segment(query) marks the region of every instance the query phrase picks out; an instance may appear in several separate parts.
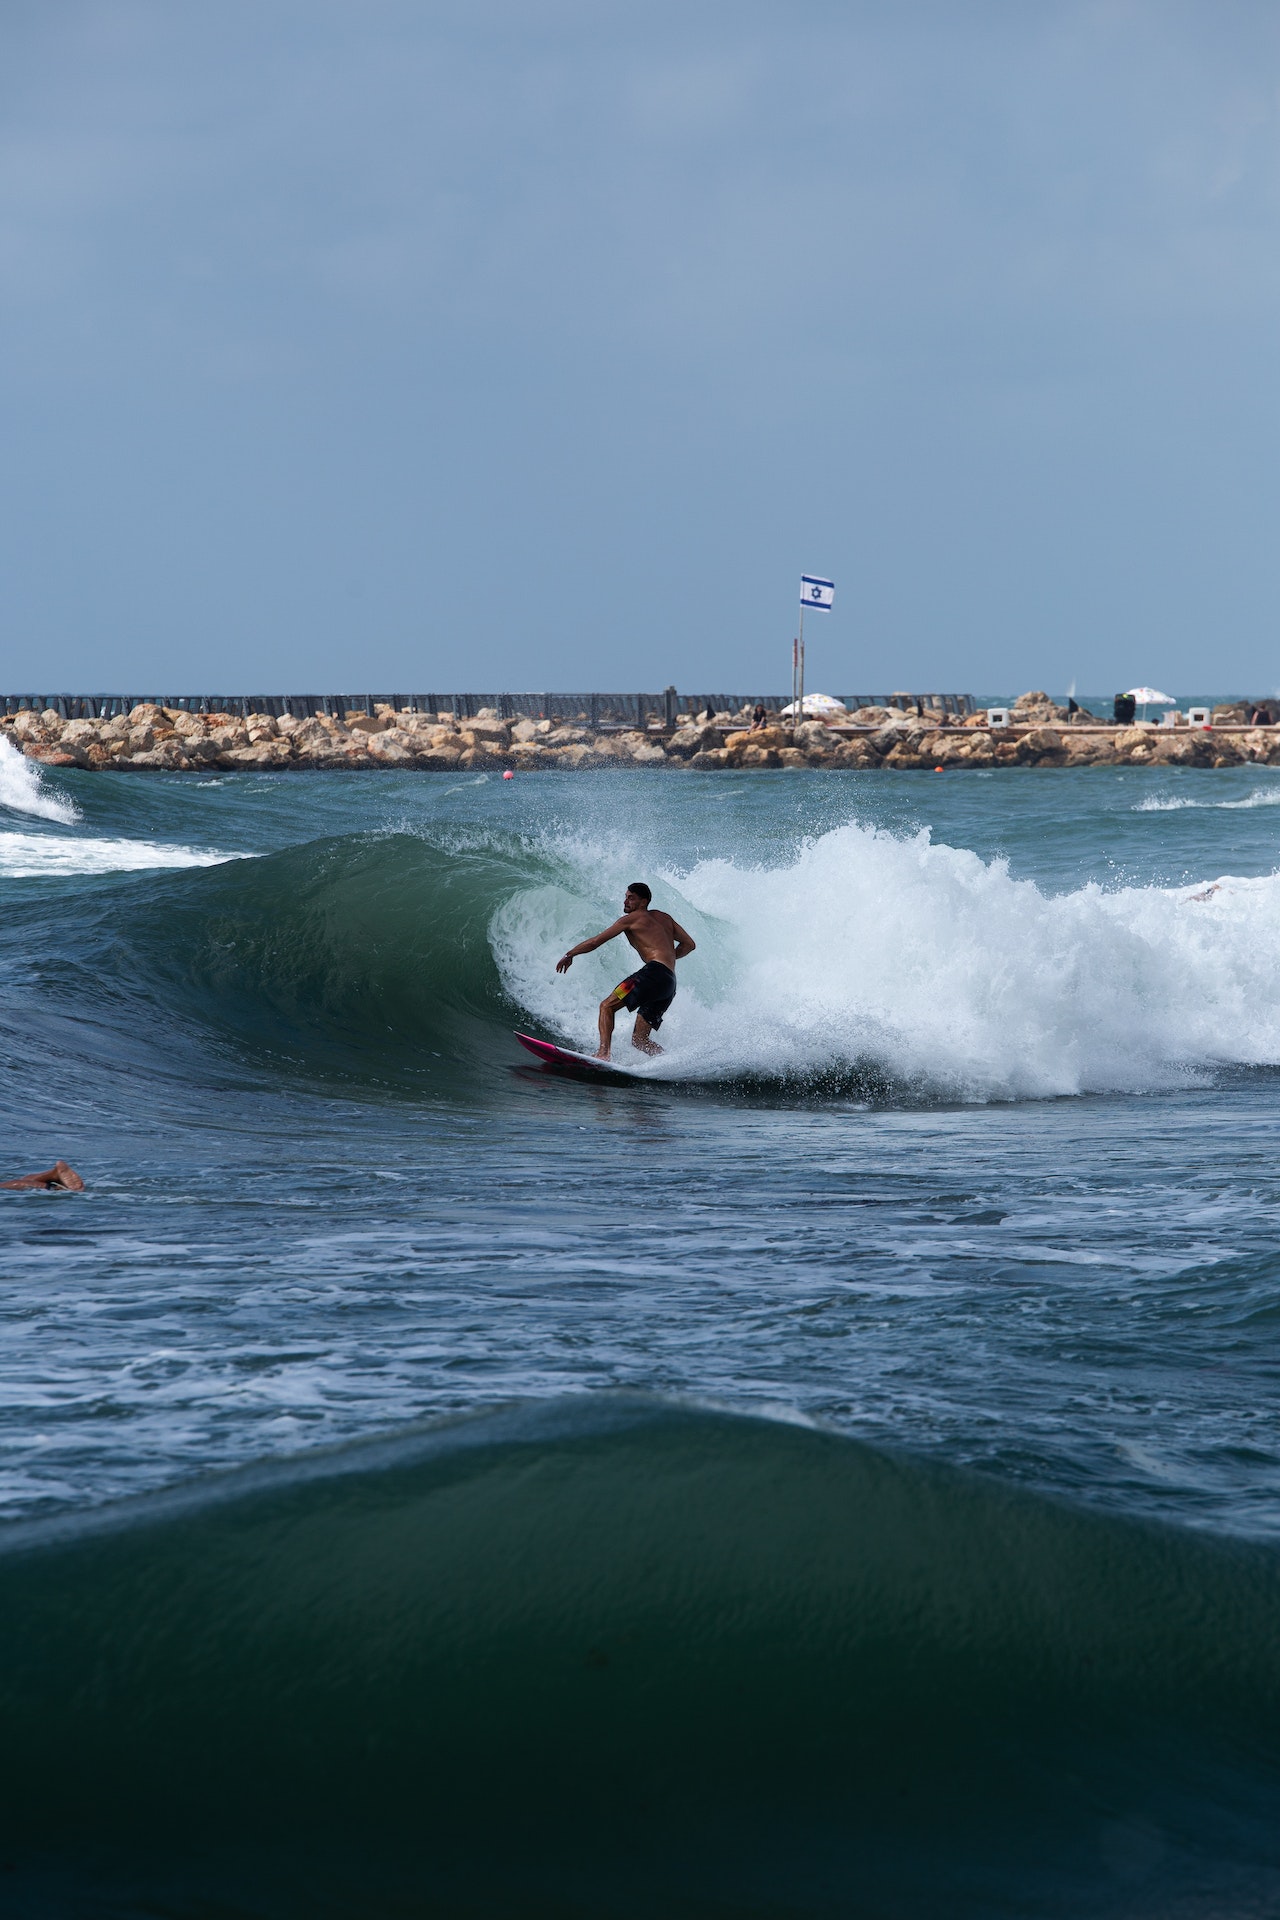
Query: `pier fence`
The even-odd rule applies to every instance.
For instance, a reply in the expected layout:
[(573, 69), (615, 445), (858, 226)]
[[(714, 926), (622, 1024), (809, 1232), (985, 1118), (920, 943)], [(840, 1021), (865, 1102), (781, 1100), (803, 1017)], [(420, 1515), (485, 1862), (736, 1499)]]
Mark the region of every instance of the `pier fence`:
[[(678, 713), (736, 712), (761, 704), (775, 713), (790, 702), (787, 694), (681, 694), (672, 686), (657, 693), (407, 693), (211, 695), (140, 693), (73, 694), (69, 693), (0, 695), (0, 713), (51, 708), (63, 719), (107, 719), (141, 704), (206, 713), (293, 715), (300, 718), (321, 714), (343, 717), (356, 711), (372, 715), (379, 705), (428, 714), (450, 713), (460, 720), (474, 717), (486, 707), (505, 719), (544, 718), (598, 725), (675, 727)], [(898, 694), (848, 694), (839, 696), (847, 707), (878, 706), (912, 710), (917, 704), (961, 715), (975, 711), (969, 694)]]

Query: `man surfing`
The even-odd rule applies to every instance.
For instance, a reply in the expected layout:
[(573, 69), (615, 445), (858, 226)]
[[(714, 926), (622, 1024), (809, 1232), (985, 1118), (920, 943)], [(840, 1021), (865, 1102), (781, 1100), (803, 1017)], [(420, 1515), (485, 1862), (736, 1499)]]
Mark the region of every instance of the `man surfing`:
[(631, 883), (624, 896), (623, 915), (601, 933), (572, 947), (556, 964), (557, 973), (566, 973), (576, 957), (593, 951), (622, 933), (645, 963), (608, 994), (599, 1004), (599, 1047), (595, 1057), (609, 1061), (615, 1018), (621, 1009), (636, 1012), (631, 1044), (646, 1054), (655, 1055), (663, 1051), (650, 1037), (659, 1026), (676, 993), (675, 961), (695, 951), (695, 941), (668, 913), (651, 909), (651, 889), (644, 883)]

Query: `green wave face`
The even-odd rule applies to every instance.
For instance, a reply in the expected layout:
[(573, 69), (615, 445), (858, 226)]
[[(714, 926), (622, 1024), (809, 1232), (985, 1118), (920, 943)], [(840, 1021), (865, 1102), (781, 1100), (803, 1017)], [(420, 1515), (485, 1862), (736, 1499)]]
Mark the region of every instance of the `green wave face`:
[(537, 858), (482, 847), (442, 849), (410, 834), (341, 837), (165, 880), (129, 911), (125, 923), (140, 976), (154, 984), (175, 1019), (211, 1027), (229, 1041), (287, 1055), (308, 1070), (389, 1077), (405, 1072), (439, 1076), (475, 1060), (507, 1053), (514, 1010), (502, 986), (487, 934), (495, 907), (512, 889), (526, 883)]
[[(56, 919), (61, 952), (76, 958), (51, 985), (78, 1007), (97, 1004), (129, 1019), (135, 1031), (196, 1055), (208, 1040), (274, 1074), (282, 1064), (307, 1075), (468, 1095), (492, 1072), (504, 1072), (524, 1060), (512, 1039), (512, 1027), (532, 1025), (582, 1043), (594, 1030), (599, 985), (582, 966), (561, 983), (553, 962), (566, 946), (616, 917), (623, 887), (598, 875), (578, 848), (541, 847), (518, 835), (459, 837), (445, 846), (408, 832), (335, 836), (264, 856), (116, 885), (91, 911), (54, 902), (39, 911)], [(607, 955), (610, 985), (636, 958), (621, 944)]]
[[(197, 1491), (14, 1534), (0, 1560), (0, 1835), (15, 1897), (52, 1912), (356, 1916), (505, 1915), (1153, 1913), (1252, 1909), (1280, 1893), (1274, 1794), (1280, 1785), (1280, 1564), (1272, 1552), (1119, 1521), (812, 1430), (639, 1399), (587, 1396), (232, 1476)], [(1219, 1906), (1176, 1905), (1192, 1882)], [(60, 1879), (41, 1877), (56, 1846)]]

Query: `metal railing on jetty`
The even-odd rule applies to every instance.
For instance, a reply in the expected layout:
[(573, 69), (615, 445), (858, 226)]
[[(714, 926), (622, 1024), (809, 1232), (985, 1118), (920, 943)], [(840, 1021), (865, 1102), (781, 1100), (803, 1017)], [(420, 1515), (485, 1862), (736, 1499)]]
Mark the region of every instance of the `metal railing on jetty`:
[[(379, 705), (428, 714), (450, 713), (459, 719), (474, 718), (484, 707), (507, 719), (546, 718), (590, 724), (675, 727), (678, 714), (735, 713), (760, 705), (775, 713), (789, 702), (788, 694), (680, 694), (670, 686), (659, 693), (432, 693), (245, 695), (99, 694), (46, 694), (0, 695), (0, 713), (51, 708), (64, 719), (103, 719), (128, 712), (139, 703), (205, 713), (293, 715), (300, 718), (322, 714), (344, 717), (358, 711), (372, 716)], [(926, 707), (964, 715), (975, 710), (971, 695), (893, 693), (839, 695), (849, 710), (867, 706), (891, 707), (906, 711)]]

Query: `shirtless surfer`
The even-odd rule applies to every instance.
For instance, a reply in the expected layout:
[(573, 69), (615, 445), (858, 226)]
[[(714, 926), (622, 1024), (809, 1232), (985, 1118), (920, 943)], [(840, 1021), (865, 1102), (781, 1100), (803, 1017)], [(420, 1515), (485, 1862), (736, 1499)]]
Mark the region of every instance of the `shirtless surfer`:
[(0, 1182), (0, 1188), (20, 1190), (44, 1189), (49, 1190), (83, 1191), (84, 1183), (80, 1175), (63, 1160), (58, 1160), (51, 1169)]
[(668, 913), (650, 908), (651, 890), (645, 883), (632, 883), (625, 893), (622, 916), (601, 933), (572, 947), (556, 964), (557, 973), (566, 973), (575, 958), (594, 950), (623, 933), (645, 964), (625, 979), (599, 1003), (599, 1059), (609, 1060), (615, 1018), (620, 1009), (636, 1012), (631, 1044), (651, 1056), (662, 1051), (649, 1037), (659, 1026), (676, 993), (675, 961), (695, 951), (695, 941)]

